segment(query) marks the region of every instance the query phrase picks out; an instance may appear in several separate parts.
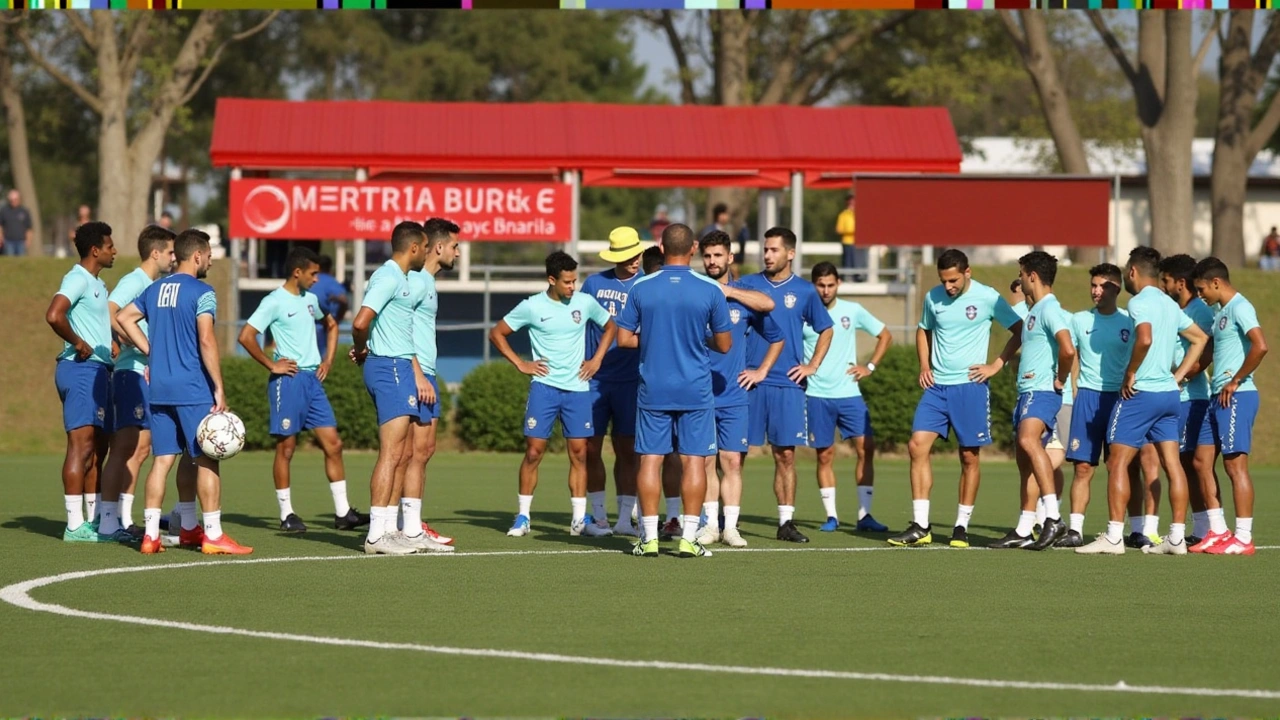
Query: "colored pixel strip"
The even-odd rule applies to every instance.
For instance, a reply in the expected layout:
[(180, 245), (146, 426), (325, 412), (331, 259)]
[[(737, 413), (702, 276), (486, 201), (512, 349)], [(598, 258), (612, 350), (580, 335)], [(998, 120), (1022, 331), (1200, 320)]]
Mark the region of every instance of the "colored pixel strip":
[(1280, 0), (7, 0), (9, 9), (112, 9), (116, 10), (175, 9), (552, 9), (678, 9), (699, 10), (734, 9), (762, 10), (767, 9), (941, 9), (964, 10), (1017, 9), (1118, 9), (1127, 10), (1150, 9), (1272, 9)]

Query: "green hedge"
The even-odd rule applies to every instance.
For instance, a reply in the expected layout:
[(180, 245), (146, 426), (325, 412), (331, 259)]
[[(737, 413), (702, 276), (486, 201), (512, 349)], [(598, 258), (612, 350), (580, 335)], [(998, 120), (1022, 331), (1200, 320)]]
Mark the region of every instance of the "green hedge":
[[(468, 449), (498, 452), (523, 452), (525, 447), (524, 430), (524, 412), (531, 379), (503, 360), (477, 366), (462, 381), (458, 397), (456, 421), (458, 436)], [(557, 422), (548, 448), (557, 452), (564, 447), (562, 431)]]
[[(335, 363), (323, 385), (333, 408), (344, 446), (349, 449), (378, 449), (378, 428), (375, 410), (364, 384), (362, 370), (347, 358), (348, 347), (340, 347)], [(229, 408), (242, 418), (246, 427), (246, 449), (273, 449), (274, 442), (269, 434), (269, 410), (266, 388), (269, 372), (255, 361), (246, 357), (229, 357), (222, 360), (222, 369)], [(450, 430), (449, 414), (453, 404), (452, 395), (441, 384), (441, 415), (438, 431), (446, 435)], [(313, 433), (307, 432), (300, 435), (300, 443), (313, 443)]]

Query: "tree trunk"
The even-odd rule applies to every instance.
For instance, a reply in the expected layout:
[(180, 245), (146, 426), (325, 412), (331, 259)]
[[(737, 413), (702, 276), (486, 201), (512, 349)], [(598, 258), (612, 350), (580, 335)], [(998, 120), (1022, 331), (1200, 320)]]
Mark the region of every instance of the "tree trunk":
[(24, 105), (19, 86), (13, 74), (9, 54), (8, 27), (0, 25), (0, 97), (3, 103), (6, 120), (10, 162), (14, 185), (20, 193), (31, 216), (32, 228), (32, 240), (27, 246), (28, 255), (37, 257), (42, 255), (45, 241), (39, 200), (31, 164), (30, 151), (26, 126)]
[(1138, 88), (1139, 116), (1144, 122), (1143, 143), (1147, 161), (1148, 191), (1151, 221), (1151, 245), (1164, 254), (1194, 254), (1193, 225), (1193, 177), (1191, 165), (1191, 146), (1194, 135), (1196, 88), (1191, 46), (1191, 15), (1144, 10), (1140, 16), (1140, 63)]
[(1245, 154), (1257, 93), (1249, 91), (1253, 11), (1232, 11), (1226, 36), (1222, 43), (1219, 71), (1220, 83), (1219, 110), (1212, 167), (1211, 188), (1213, 223), (1213, 254), (1231, 267), (1241, 267), (1245, 260), (1243, 229), (1243, 207), (1247, 191), (1247, 173), (1249, 162)]
[[(750, 27), (743, 11), (730, 10), (715, 13), (713, 31), (716, 46), (715, 89), (716, 95), (711, 104), (723, 106), (741, 106), (754, 104), (751, 93), (749, 60)], [(709, 191), (706, 212), (709, 218), (716, 203), (724, 203), (730, 208), (730, 236), (736, 239), (736, 230), (744, 225), (748, 212), (748, 203), (752, 193), (751, 189), (736, 187), (715, 187)], [(700, 227), (696, 225), (692, 227), (696, 233)]]

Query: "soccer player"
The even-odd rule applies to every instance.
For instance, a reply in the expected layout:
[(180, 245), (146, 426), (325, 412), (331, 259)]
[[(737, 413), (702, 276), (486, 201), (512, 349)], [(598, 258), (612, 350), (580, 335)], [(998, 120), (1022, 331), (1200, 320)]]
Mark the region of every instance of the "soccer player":
[(454, 267), (459, 251), (459, 225), (441, 218), (430, 218), (423, 225), (426, 234), (425, 259), (422, 269), (409, 273), (409, 285), (415, 301), (413, 339), (418, 365), (430, 388), (428, 398), (418, 403), (418, 414), (410, 425), (409, 434), (410, 447), (396, 474), (392, 500), (399, 502), (402, 531), (408, 542), (433, 552), (450, 552), (453, 538), (440, 535), (421, 519), (425, 484), (426, 466), (435, 453), (440, 406), (436, 367), (437, 358), (436, 323), (439, 306), (439, 298), (436, 287), (436, 276)]
[(113, 267), (116, 254), (111, 228), (101, 221), (82, 224), (75, 232), (75, 244), (80, 260), (65, 276), (46, 313), (46, 321), (65, 344), (57, 359), (54, 380), (63, 408), (64, 429), (67, 436), (67, 447), (62, 472), (67, 523), (63, 536), (65, 542), (108, 542), (129, 540), (112, 532), (101, 535), (93, 521), (93, 508), (86, 514), (84, 505), (87, 478), (99, 464), (98, 454), (106, 436), (112, 345), (111, 328), (106, 285), (99, 277), (101, 269)]
[[(1123, 521), (1130, 494), (1129, 465), (1144, 443), (1154, 443), (1169, 482), (1169, 496), (1173, 510), (1169, 533), (1159, 545), (1143, 548), (1144, 553), (1185, 555), (1185, 517), (1187, 506), (1187, 482), (1179, 456), (1179, 385), (1198, 360), (1208, 338), (1159, 287), (1159, 252), (1150, 247), (1139, 247), (1131, 251), (1126, 268), (1125, 289), (1133, 296), (1126, 308), (1134, 324), (1133, 348), (1108, 429), (1108, 489), (1109, 521), (1106, 534), (1074, 551), (1081, 554), (1124, 554)], [(1184, 358), (1176, 370), (1172, 370), (1179, 334), (1191, 341)]]
[(1032, 539), (1037, 497), (1024, 482), (1022, 496), (1022, 511), (1017, 527), (1002, 539), (993, 544), (992, 548), (1025, 548), (1039, 551), (1050, 547), (1067, 532), (1066, 524), (1062, 523), (1052, 461), (1044, 448), (1054, 433), (1065, 387), (1076, 355), (1070, 328), (1070, 318), (1062, 309), (1052, 289), (1057, 269), (1057, 259), (1043, 251), (1034, 251), (1019, 258), (1021, 287), (1028, 299), (1028, 312), (1022, 324), (1022, 336), (1017, 385), (1019, 396), (1013, 418), (1016, 437), (1016, 455), (1021, 477), (1033, 474), (1039, 497), (1043, 498), (1046, 516), (1039, 538)]
[[(952, 538), (953, 547), (968, 547), (967, 531), (980, 482), (980, 447), (991, 444), (989, 379), (1006, 366), (1021, 344), (1021, 320), (997, 290), (973, 280), (966, 254), (952, 248), (939, 255), (936, 264), (941, 283), (926, 295), (916, 336), (917, 354), (921, 370), (918, 382), (925, 392), (915, 412), (909, 448), (913, 520), (904, 532), (887, 539), (894, 546), (921, 546), (933, 542), (929, 513), (933, 481), (931, 453), (934, 442), (954, 429), (958, 440), (961, 469), (958, 512)], [(993, 319), (1011, 331), (1011, 337), (995, 362), (986, 363)]]
[[(774, 486), (778, 507), (777, 540), (805, 543), (810, 540), (799, 531), (793, 520), (796, 486), (795, 447), (807, 445), (805, 384), (815, 374), (828, 353), (833, 333), (831, 316), (812, 284), (794, 274), (791, 265), (795, 258), (796, 236), (790, 229), (775, 226), (764, 233), (764, 271), (740, 279), (741, 287), (762, 292), (774, 299), (775, 307), (770, 316), (785, 340), (781, 356), (758, 385), (749, 392), (749, 444), (760, 447), (767, 439), (771, 447), (775, 465)], [(747, 341), (747, 366), (760, 368), (772, 344), (761, 335), (751, 335)], [(818, 336), (809, 360), (805, 362), (803, 329), (807, 323)]]
[[(595, 435), (587, 440), (587, 497), (591, 507), (586, 523), (588, 534), (637, 536), (638, 532), (632, 525), (631, 515), (636, 503), (636, 459), (634, 450), (636, 407), (636, 389), (639, 379), (639, 356), (637, 350), (618, 348), (616, 344), (606, 352), (600, 369), (589, 382)], [(593, 298), (615, 318), (626, 306), (631, 288), (640, 277), (641, 257), (644, 251), (638, 233), (631, 227), (617, 227), (609, 234), (610, 248), (600, 253), (601, 259), (614, 264), (614, 268), (589, 276), (583, 284), (581, 293)], [(605, 432), (610, 431), (614, 456), (613, 474), (618, 506), (618, 523), (610, 530), (605, 507), (606, 495), (606, 471), (602, 456)], [(587, 330), (584, 360), (595, 357), (603, 332), (592, 324)]]
[[(764, 380), (782, 352), (784, 338), (768, 314), (774, 309), (774, 300), (765, 293), (744, 289), (741, 284), (730, 280), (730, 269), (734, 257), (730, 235), (714, 229), (699, 241), (705, 273), (725, 292), (731, 326), (731, 346), (727, 353), (714, 352), (709, 355), (715, 410), (718, 456), (723, 479), (716, 473), (716, 456), (708, 457), (705, 465), (706, 491), (703, 506), (706, 524), (697, 540), (704, 546), (718, 541), (731, 547), (747, 547), (737, 526), (741, 509), (743, 459), (748, 450), (748, 391)], [(770, 345), (760, 365), (749, 369), (746, 363), (746, 339), (749, 333), (760, 334)], [(720, 500), (724, 503), (724, 529), (719, 529)]]
[[(368, 517), (351, 508), (348, 501), (341, 440), (336, 429), (336, 419), (322, 384), (331, 370), (337, 347), (337, 322), (322, 307), (317, 297), (310, 291), (319, 274), (319, 257), (307, 247), (295, 247), (287, 256), (285, 267), (288, 277), (284, 284), (263, 299), (239, 333), (239, 344), (271, 373), (265, 386), (270, 418), (269, 432), (276, 441), (273, 474), (282, 532), (303, 533), (308, 529), (291, 505), (290, 466), (297, 445), (297, 434), (305, 430), (313, 430), (325, 456), (325, 467), (335, 508), (334, 528), (353, 530), (368, 523)], [(327, 343), (322, 359), (314, 342), (316, 320), (325, 322)], [(257, 342), (257, 335), (271, 332), (275, 347), (273, 357), (269, 358)]]
[[(852, 439), (856, 454), (855, 479), (860, 503), (856, 530), (868, 532), (887, 532), (888, 528), (875, 520), (870, 514), (874, 482), (874, 440), (870, 416), (858, 382), (872, 374), (893, 340), (888, 328), (859, 303), (838, 298), (840, 283), (838, 271), (832, 263), (822, 261), (811, 270), (811, 280), (833, 323), (833, 334), (829, 351), (814, 375), (809, 378), (806, 390), (809, 444), (817, 450), (817, 480), (827, 519), (819, 530), (833, 532), (839, 527), (836, 498), (835, 450), (834, 435), (838, 428), (842, 440)], [(857, 338), (858, 329), (876, 337), (877, 343), (868, 364), (858, 365)], [(805, 357), (812, 358), (819, 335), (807, 324), (804, 329)]]
[[(1217, 454), (1209, 413), (1211, 395), (1208, 368), (1213, 358), (1214, 311), (1197, 295), (1193, 277), (1197, 261), (1188, 255), (1182, 254), (1165, 258), (1160, 262), (1161, 284), (1163, 289), (1211, 340), (1180, 390), (1180, 450), (1183, 469), (1188, 478), (1190, 504), (1193, 518), (1192, 528), (1187, 540), (1188, 550), (1192, 550), (1216, 525), (1219, 533), (1226, 533), (1215, 466)], [(1189, 345), (1186, 339), (1180, 337), (1180, 346), (1175, 355), (1175, 362), (1181, 362)]]
[[(599, 370), (605, 354), (615, 341), (616, 327), (609, 313), (593, 298), (583, 293), (575, 293), (578, 263), (566, 253), (557, 250), (546, 258), (548, 289), (524, 300), (490, 331), (490, 340), (500, 353), (519, 370), (532, 378), (525, 414), (526, 451), (519, 470), (518, 512), (507, 536), (518, 537), (529, 534), (531, 505), (538, 480), (538, 470), (555, 422), (559, 418), (566, 442), (570, 463), (568, 481), (571, 498), (572, 519), (569, 530), (572, 536), (604, 534), (594, 525), (586, 526), (586, 440), (593, 436), (591, 401), (588, 382)], [(534, 360), (523, 361), (510, 346), (507, 336), (528, 326)], [(603, 329), (596, 355), (584, 360), (586, 325), (590, 321)]]
[[(101, 485), (103, 499), (99, 532), (108, 536), (120, 530), (132, 531), (132, 506), (138, 473), (150, 453), (149, 385), (146, 376), (148, 358), (132, 346), (118, 325), (118, 314), (160, 276), (172, 272), (174, 262), (173, 242), (176, 235), (170, 230), (149, 224), (140, 234), (138, 244), (141, 265), (122, 278), (108, 296), (108, 310), (120, 347), (111, 376), (112, 421), (113, 435)], [(195, 501), (195, 486), (180, 483), (180, 496), (188, 501)], [(145, 334), (146, 328), (144, 322), (140, 327)]]
[(370, 278), (361, 306), (352, 323), (353, 346), (350, 352), (351, 360), (362, 366), (365, 386), (373, 400), (379, 425), (379, 451), (370, 482), (371, 503), (369, 527), (363, 549), (368, 554), (405, 555), (424, 549), (425, 543), (410, 543), (397, 528), (397, 509), (392, 503), (396, 471), (411, 450), (408, 440), (412, 419), (419, 416), (419, 403), (430, 400), (432, 389), (420, 368), (414, 346), (414, 298), (408, 274), (425, 266), (427, 241), (424, 229), (418, 222), (404, 221), (394, 226), (391, 239), (392, 255)]
[[(317, 298), (321, 309), (333, 318), (336, 324), (341, 323), (349, 307), (349, 301), (346, 289), (331, 273), (333, 262), (329, 256), (323, 254), (319, 259), (320, 270), (317, 281), (310, 290)], [(317, 320), (315, 327), (318, 348), (323, 352), (328, 345), (328, 337), (327, 322)]]
[[(204, 554), (251, 554), (252, 547), (242, 546), (222, 531), (221, 518), (219, 462), (204, 455), (196, 439), (197, 429), (206, 415), (227, 410), (214, 325), (217, 305), (214, 289), (203, 281), (211, 264), (210, 235), (190, 228), (178, 234), (173, 245), (178, 267), (172, 275), (153, 283), (117, 315), (118, 323), (134, 346), (149, 358), (151, 423), (153, 462), (147, 479), (144, 510), (145, 530), (141, 551), (145, 554), (164, 552), (159, 526), (168, 472), (183, 452), (197, 464), (197, 490), (202, 512), (203, 528), (195, 525), (193, 514), (182, 513), (181, 545), (199, 545)], [(146, 319), (149, 329), (144, 333), (139, 324)]]
[(646, 276), (633, 286), (627, 307), (618, 318), (619, 346), (639, 348), (641, 381), (639, 385), (636, 448), (640, 458), (638, 486), (644, 532), (632, 549), (635, 556), (654, 557), (658, 555), (658, 498), (663, 458), (673, 450), (681, 455), (683, 516), (681, 539), (677, 550), (679, 557), (707, 557), (711, 555), (697, 539), (705, 490), (705, 458), (717, 455), (713, 378), (706, 370), (710, 362), (708, 343), (715, 352), (726, 353), (731, 347), (731, 323), (725, 294), (712, 279), (692, 273), (689, 263), (697, 246), (692, 229), (682, 224), (672, 224), (663, 231), (664, 266), (660, 271)]
[(1199, 261), (1194, 272), (1194, 284), (1204, 301), (1217, 307), (1213, 328), (1214, 352), (1212, 387), (1215, 396), (1211, 405), (1210, 424), (1232, 486), (1236, 513), (1236, 530), (1233, 537), (1221, 524), (1222, 532), (1212, 530), (1193, 551), (1223, 555), (1252, 555), (1255, 551), (1252, 536), (1253, 505), (1254, 493), (1248, 467), (1248, 456), (1251, 449), (1252, 430), (1259, 406), (1258, 393), (1252, 376), (1269, 350), (1253, 306), (1231, 283), (1227, 267), (1218, 258), (1210, 257)]

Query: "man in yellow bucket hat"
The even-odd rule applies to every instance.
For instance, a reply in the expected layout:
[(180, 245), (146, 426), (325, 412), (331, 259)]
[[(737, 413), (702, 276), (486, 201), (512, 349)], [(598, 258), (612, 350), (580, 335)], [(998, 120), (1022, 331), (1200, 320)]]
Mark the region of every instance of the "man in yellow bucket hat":
[[(618, 535), (639, 536), (632, 522), (632, 511), (636, 503), (636, 484), (637, 462), (634, 450), (637, 392), (639, 377), (639, 355), (638, 350), (619, 348), (615, 345), (607, 351), (599, 371), (589, 383), (595, 436), (588, 439), (587, 460), (589, 514), (584, 534), (593, 536)], [(634, 227), (617, 227), (609, 233), (609, 248), (600, 253), (601, 259), (614, 264), (614, 268), (591, 276), (583, 283), (582, 292), (594, 298), (615, 318), (625, 308), (631, 288), (642, 275), (640, 265), (645, 246)], [(614, 476), (618, 507), (618, 525), (610, 527), (605, 506), (607, 476), (602, 454), (605, 431), (610, 430), (615, 457)], [(602, 333), (592, 326), (588, 330), (585, 353), (588, 358), (596, 352)]]

